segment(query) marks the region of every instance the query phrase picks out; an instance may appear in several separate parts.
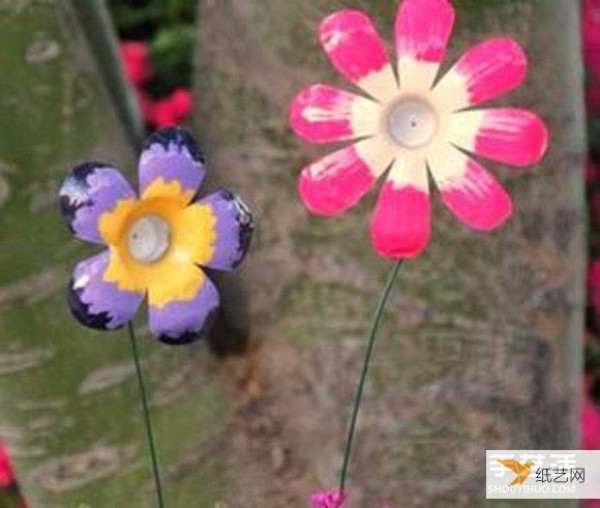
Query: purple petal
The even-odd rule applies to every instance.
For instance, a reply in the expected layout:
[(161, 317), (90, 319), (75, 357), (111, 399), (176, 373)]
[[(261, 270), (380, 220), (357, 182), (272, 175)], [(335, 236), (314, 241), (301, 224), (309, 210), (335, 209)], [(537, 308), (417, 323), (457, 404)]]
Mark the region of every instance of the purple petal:
[(172, 345), (188, 344), (203, 337), (211, 326), (216, 316), (219, 304), (219, 294), (213, 282), (206, 276), (195, 298), (189, 301), (168, 303), (161, 308), (149, 304), (149, 323), (151, 331), (156, 338), (165, 343)]
[(235, 194), (225, 189), (221, 189), (197, 202), (209, 207), (216, 218), (216, 235), (214, 255), (210, 262), (206, 263), (207, 267), (219, 270), (231, 270), (241, 263), (250, 245), (254, 227), (252, 214), (243, 201)]
[(189, 192), (194, 196), (204, 179), (205, 175), (204, 159), (191, 136), (184, 130), (177, 128), (169, 128), (153, 133), (145, 142), (139, 165), (140, 191), (141, 195), (152, 183), (161, 178), (167, 183), (174, 181), (179, 182), (183, 190)]
[(135, 194), (127, 181), (118, 170), (101, 163), (84, 163), (74, 168), (65, 180), (59, 192), (60, 203), (63, 216), (68, 226), (77, 238), (96, 243), (104, 243), (98, 228), (99, 217), (104, 213), (112, 211), (121, 199), (135, 198)]
[(121, 328), (132, 319), (143, 299), (144, 295), (139, 293), (124, 291), (118, 288), (115, 284), (104, 281), (102, 277), (109, 263), (110, 253), (106, 251), (100, 254), (80, 262), (76, 267), (69, 285), (69, 293), (68, 302), (73, 315), (83, 324), (94, 329), (109, 330)]

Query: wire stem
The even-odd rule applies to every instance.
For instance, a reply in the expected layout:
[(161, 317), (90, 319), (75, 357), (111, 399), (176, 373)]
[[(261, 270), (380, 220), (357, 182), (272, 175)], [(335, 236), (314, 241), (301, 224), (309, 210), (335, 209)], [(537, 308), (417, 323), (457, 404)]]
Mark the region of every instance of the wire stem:
[(361, 374), (355, 397), (352, 415), (345, 447), (343, 463), (340, 480), (340, 486), (339, 490), (341, 494), (345, 494), (346, 483), (348, 470), (357, 423), (366, 380), (376, 340), (377, 335), (381, 322), (384, 310), (395, 280), (404, 260), (399, 260), (394, 265), (390, 273), (376, 309), (374, 319), (368, 334), (368, 341)]
[(140, 363), (136, 337), (132, 322), (128, 322), (128, 327), (132, 352), (136, 370), (142, 402), (144, 418), (150, 455), (153, 469), (157, 499), (159, 508), (164, 508), (164, 502), (159, 469), (153, 431), (148, 402), (147, 397), (147, 393), (143, 377)]

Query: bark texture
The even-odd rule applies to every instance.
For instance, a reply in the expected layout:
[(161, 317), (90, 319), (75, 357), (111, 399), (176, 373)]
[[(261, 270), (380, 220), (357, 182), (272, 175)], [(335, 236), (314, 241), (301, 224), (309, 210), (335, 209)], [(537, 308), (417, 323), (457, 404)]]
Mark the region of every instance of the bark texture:
[[(130, 138), (118, 113), (127, 106), (114, 104), (115, 93), (108, 93), (108, 80), (95, 60), (98, 52), (70, 2), (50, 0), (9, 0), (0, 2), (0, 133), (0, 433), (9, 443), (24, 492), (33, 508), (56, 508), (149, 507), (155, 503), (137, 385), (126, 331), (107, 333), (93, 332), (75, 323), (66, 306), (66, 284), (76, 261), (100, 251), (100, 246), (84, 245), (74, 240), (64, 226), (58, 210), (57, 191), (67, 173), (75, 164), (88, 160), (106, 161), (125, 171), (136, 185), (136, 161)], [(213, 506), (225, 483), (225, 457), (216, 453), (228, 412), (224, 384), (205, 344), (183, 349), (170, 349), (156, 343), (145, 334), (145, 316), (140, 316), (139, 326), (141, 353), (151, 396), (169, 507)]]
[[(578, 448), (578, 408), (583, 314), (584, 228), (583, 181), (584, 139), (578, 9), (568, 0), (456, 1), (459, 19), (448, 63), (467, 47), (491, 35), (504, 34), (516, 37), (526, 48), (531, 63), (527, 86), (499, 102), (535, 109), (547, 120), (552, 132), (552, 149), (542, 165), (523, 171), (488, 164), (509, 188), (517, 207), (516, 216), (501, 230), (488, 236), (467, 230), (436, 204), (433, 241), (425, 255), (405, 265), (388, 309), (365, 402), (351, 472), (352, 506), (370, 507), (388, 504), (410, 508), (484, 507), (484, 449)], [(352, 89), (336, 75), (318, 45), (316, 31), (320, 19), (341, 7), (359, 7), (373, 13), (384, 36), (390, 41), (397, 2), (388, 0), (289, 0), (203, 0), (198, 13), (197, 94), (196, 134), (204, 140), (215, 179), (237, 188), (258, 213), (257, 241), (242, 274), (249, 300), (254, 356), (260, 366), (260, 397), (237, 416), (238, 433), (230, 441), (234, 475), (226, 498), (232, 507), (302, 506), (311, 489), (336, 486), (351, 398), (363, 353), (364, 336), (389, 264), (377, 258), (370, 249), (367, 225), (374, 196), (346, 215), (329, 220), (309, 216), (299, 202), (295, 184), (300, 169), (317, 155), (335, 148), (311, 148), (294, 139), (286, 120), (289, 101), (301, 88), (320, 81)], [(568, 502), (545, 502), (538, 506), (567, 506)], [(521, 503), (498, 502), (495, 506), (512, 507)]]

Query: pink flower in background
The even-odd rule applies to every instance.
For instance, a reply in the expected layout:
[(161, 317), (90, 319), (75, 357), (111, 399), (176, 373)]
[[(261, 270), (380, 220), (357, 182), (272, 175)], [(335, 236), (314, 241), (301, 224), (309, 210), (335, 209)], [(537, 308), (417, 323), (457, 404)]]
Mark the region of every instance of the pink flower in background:
[(194, 105), (192, 93), (186, 89), (179, 88), (166, 98), (156, 101), (151, 114), (149, 123), (158, 129), (180, 125), (186, 119), (192, 114)]
[(312, 508), (341, 508), (344, 504), (347, 498), (346, 495), (339, 492), (316, 492), (311, 497)]
[(4, 443), (0, 441), (0, 488), (7, 488), (12, 486), (15, 482), (15, 477), (11, 462), (8, 453), (8, 451)]
[(547, 150), (548, 133), (543, 121), (531, 111), (509, 108), (478, 110), (468, 109), (504, 95), (523, 84), (527, 69), (526, 57), (518, 43), (508, 38), (489, 39), (469, 49), (440, 80), (436, 80), (454, 26), (455, 12), (449, 0), (405, 0), (400, 4), (395, 27), (398, 81), (384, 44), (370, 18), (358, 10), (341, 10), (324, 19), (319, 30), (323, 48), (338, 71), (367, 94), (368, 98), (322, 84), (313, 85), (302, 91), (291, 104), (290, 123), (296, 134), (311, 143), (350, 141), (354, 143), (311, 164), (302, 171), (299, 183), (300, 197), (311, 212), (325, 216), (335, 216), (352, 208), (374, 187), (377, 179), (387, 174), (371, 223), (371, 236), (375, 250), (384, 257), (396, 259), (416, 256), (425, 249), (429, 241), (431, 222), (429, 173), (439, 189), (443, 202), (462, 222), (474, 229), (488, 231), (499, 227), (512, 213), (512, 199), (493, 175), (464, 152), (469, 152), (503, 163), (520, 167), (538, 163)]
[(600, 408), (593, 402), (586, 389), (584, 396), (584, 406), (582, 424), (583, 447), (587, 450), (600, 450)]
[(583, 42), (585, 54), (586, 57), (590, 56), (591, 54), (600, 50), (600, 0), (584, 0), (583, 13)]
[(597, 163), (591, 160), (587, 162), (586, 169), (586, 180), (591, 183), (600, 180), (600, 168)]
[(175, 89), (169, 96), (159, 99), (152, 98), (145, 90), (153, 75), (150, 59), (150, 49), (147, 43), (136, 41), (126, 41), (121, 43), (121, 52), (126, 74), (134, 89), (140, 112), (145, 123), (154, 129), (159, 129), (178, 126), (192, 114), (194, 105), (193, 96), (190, 90), (183, 88)]
[(596, 259), (590, 263), (588, 274), (588, 300), (590, 305), (596, 310), (600, 310), (600, 260)]
[(120, 48), (126, 74), (135, 87), (140, 87), (148, 83), (152, 76), (152, 70), (150, 62), (150, 51), (147, 43), (136, 41), (126, 41), (121, 43)]
[(586, 101), (589, 112), (595, 115), (600, 114), (600, 0), (585, 0), (583, 12), (583, 38), (584, 56), (588, 77), (589, 85), (586, 91)]
[(182, 88), (178, 88), (171, 94), (170, 99), (173, 110), (176, 115), (182, 120), (186, 118), (192, 114), (194, 106), (193, 96), (190, 90)]

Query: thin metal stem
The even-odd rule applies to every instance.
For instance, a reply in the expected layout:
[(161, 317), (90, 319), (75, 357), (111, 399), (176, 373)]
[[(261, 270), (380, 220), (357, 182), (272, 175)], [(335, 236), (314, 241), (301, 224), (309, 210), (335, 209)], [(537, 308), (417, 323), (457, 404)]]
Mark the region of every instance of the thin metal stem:
[(159, 468), (153, 431), (148, 402), (146, 389), (143, 377), (140, 363), (136, 337), (132, 322), (128, 322), (128, 327), (132, 352), (136, 370), (142, 402), (144, 418), (150, 455), (153, 469), (157, 499), (159, 508), (164, 508), (164, 503)]
[(390, 272), (387, 282), (381, 296), (376, 310), (374, 319), (368, 334), (368, 341), (361, 374), (355, 397), (353, 410), (346, 443), (345, 447), (343, 463), (340, 480), (340, 484), (339, 493), (344, 494), (345, 492), (348, 469), (351, 456), (353, 443), (362, 399), (366, 380), (376, 340), (377, 335), (381, 322), (384, 310), (395, 280), (404, 260), (398, 260)]

